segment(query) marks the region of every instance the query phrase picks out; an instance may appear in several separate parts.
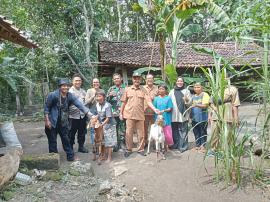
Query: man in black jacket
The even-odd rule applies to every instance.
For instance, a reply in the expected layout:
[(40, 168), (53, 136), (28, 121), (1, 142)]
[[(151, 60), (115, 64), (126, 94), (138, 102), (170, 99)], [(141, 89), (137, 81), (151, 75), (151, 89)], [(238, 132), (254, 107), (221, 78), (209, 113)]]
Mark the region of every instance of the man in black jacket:
[(49, 93), (45, 105), (44, 109), (45, 117), (45, 132), (48, 138), (49, 150), (50, 153), (58, 153), (57, 146), (57, 134), (59, 133), (62, 143), (64, 149), (67, 155), (67, 161), (74, 161), (74, 153), (72, 148), (70, 142), (68, 134), (69, 130), (69, 125), (68, 116), (69, 106), (73, 104), (81, 111), (89, 117), (91, 118), (92, 114), (88, 111), (90, 110), (84, 106), (74, 95), (68, 92), (69, 90), (70, 83), (68, 79), (60, 79), (58, 82), (59, 88), (53, 92)]

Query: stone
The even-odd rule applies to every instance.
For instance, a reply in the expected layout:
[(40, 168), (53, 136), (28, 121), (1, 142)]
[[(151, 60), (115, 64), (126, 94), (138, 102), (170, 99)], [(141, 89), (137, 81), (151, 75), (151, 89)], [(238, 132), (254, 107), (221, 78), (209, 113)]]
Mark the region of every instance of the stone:
[(21, 161), (20, 166), (22, 167), (26, 167), (29, 169), (48, 170), (58, 170), (60, 167), (60, 155), (56, 153), (45, 153), (47, 154), (31, 155), (23, 155)]
[(81, 174), (87, 174), (91, 176), (94, 176), (94, 171), (92, 166), (91, 163), (84, 163), (84, 164), (79, 161), (74, 161), (76, 162), (73, 162), (70, 166), (72, 170), (77, 171)]
[(134, 201), (133, 197), (127, 196), (121, 198), (121, 202), (130, 202)]
[(64, 172), (62, 171), (47, 171), (43, 178), (41, 179), (44, 181), (50, 181), (48, 180), (54, 181), (58, 181), (62, 180), (63, 176), (64, 176)]
[(138, 191), (136, 187), (133, 187), (132, 192), (137, 192)]
[(100, 196), (102, 194), (108, 193), (113, 187), (111, 183), (107, 180), (104, 181), (100, 184), (99, 191)]
[(114, 186), (112, 190), (111, 189), (110, 194), (114, 196), (115, 197), (126, 196), (130, 195), (129, 190), (125, 188), (122, 187), (124, 186), (115, 185), (117, 186)]
[(115, 166), (120, 165), (122, 165), (126, 163), (125, 161), (118, 161), (120, 162), (115, 162), (114, 164)]
[(46, 175), (46, 171), (45, 170), (41, 170), (35, 169), (32, 171), (34, 172), (34, 176), (36, 179), (40, 179), (44, 176)]
[(80, 172), (79, 171), (74, 169), (70, 169), (68, 172), (70, 175), (75, 176), (80, 176)]
[(116, 166), (112, 169), (114, 169), (114, 173), (115, 177), (117, 177), (123, 174), (129, 170), (125, 167), (123, 166)]

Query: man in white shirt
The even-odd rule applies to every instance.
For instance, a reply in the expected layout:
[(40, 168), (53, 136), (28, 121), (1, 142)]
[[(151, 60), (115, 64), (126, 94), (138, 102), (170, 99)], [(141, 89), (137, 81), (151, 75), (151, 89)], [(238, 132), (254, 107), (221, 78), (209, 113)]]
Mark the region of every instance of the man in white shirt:
[[(86, 122), (87, 118), (86, 117), (76, 106), (72, 105), (69, 108), (70, 132), (69, 130), (70, 143), (72, 147), (75, 143), (75, 137), (76, 133), (78, 134), (77, 139), (79, 145), (78, 150), (78, 152), (84, 153), (88, 153), (88, 150), (84, 147), (86, 130)], [(72, 78), (72, 86), (69, 90), (69, 92), (73, 94), (80, 102), (84, 104), (85, 102), (86, 91), (85, 90), (81, 88), (82, 83), (82, 79), (80, 75), (78, 74), (74, 74)]]

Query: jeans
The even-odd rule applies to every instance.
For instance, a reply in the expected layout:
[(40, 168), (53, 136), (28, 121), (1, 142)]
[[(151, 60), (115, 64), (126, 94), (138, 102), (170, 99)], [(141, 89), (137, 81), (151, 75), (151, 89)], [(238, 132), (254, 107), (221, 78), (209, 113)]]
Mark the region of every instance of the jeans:
[(198, 122), (192, 121), (193, 132), (195, 137), (196, 147), (204, 146), (207, 140), (207, 128), (208, 124), (207, 121), (203, 122)]
[(172, 147), (173, 149), (177, 149), (182, 152), (186, 151), (188, 148), (188, 135), (187, 137), (188, 131), (188, 121), (184, 121), (186, 122), (172, 122), (172, 129), (174, 145)]
[(86, 115), (84, 118), (80, 119), (70, 119), (70, 128), (71, 128), (69, 132), (70, 143), (72, 147), (75, 143), (75, 137), (76, 133), (78, 134), (77, 139), (79, 146), (79, 147), (83, 147), (84, 143), (85, 143), (86, 127)]
[(67, 159), (71, 159), (74, 157), (74, 153), (72, 148), (70, 144), (68, 133), (68, 128), (67, 126), (63, 127), (59, 125), (61, 124), (57, 124), (55, 129), (52, 127), (51, 129), (45, 128), (45, 132), (47, 136), (49, 148), (49, 152), (52, 153), (58, 153), (57, 146), (57, 134), (59, 134), (61, 139), (63, 148), (67, 155)]

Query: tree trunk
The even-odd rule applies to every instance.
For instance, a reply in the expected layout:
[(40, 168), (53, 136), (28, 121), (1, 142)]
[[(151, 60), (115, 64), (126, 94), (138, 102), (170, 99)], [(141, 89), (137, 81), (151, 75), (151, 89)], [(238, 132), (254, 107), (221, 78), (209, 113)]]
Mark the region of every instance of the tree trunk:
[(160, 50), (160, 63), (161, 67), (160, 65), (161, 70), (162, 78), (165, 82), (166, 79), (165, 70), (164, 71), (165, 67), (165, 38), (163, 33), (159, 33)]
[[(93, 16), (90, 17), (92, 18), (89, 20), (88, 13), (85, 3), (83, 5), (83, 16), (85, 23), (86, 42), (85, 47), (85, 51), (86, 61), (89, 68), (90, 66), (92, 73), (93, 77), (92, 79), (96, 76), (96, 72), (94, 72), (94, 66), (92, 64), (90, 56), (90, 51), (91, 45), (90, 41), (91, 37), (94, 27), (94, 23), (89, 21), (91, 20), (92, 20)], [(91, 16), (93, 12), (92, 4), (91, 0), (89, 0), (89, 2), (90, 14)]]
[(33, 86), (34, 88), (33, 84), (30, 83), (29, 85), (28, 92), (28, 105), (31, 105), (29, 106), (33, 105), (32, 99), (33, 93)]
[(15, 176), (18, 170), (20, 161), (20, 157), (21, 151), (20, 151), (16, 149), (13, 149), (9, 151), (2, 156), (0, 156), (0, 189)]
[(127, 69), (126, 67), (122, 67), (122, 70), (123, 82), (126, 86), (128, 86), (128, 82)]
[(20, 98), (18, 92), (16, 92), (16, 105), (17, 111), (16, 109), (16, 114), (19, 115), (21, 114), (21, 109)]
[(43, 103), (45, 104), (47, 96), (48, 96), (49, 92), (49, 83), (47, 82), (43, 82), (42, 85), (42, 90), (44, 101), (43, 99), (44, 102)]
[(121, 35), (121, 27), (122, 23), (121, 14), (120, 5), (117, 0), (117, 6), (118, 20), (118, 28), (117, 41), (120, 41)]

